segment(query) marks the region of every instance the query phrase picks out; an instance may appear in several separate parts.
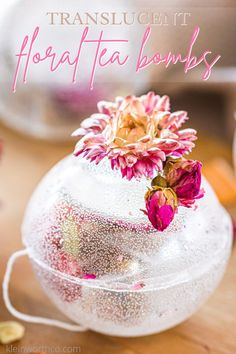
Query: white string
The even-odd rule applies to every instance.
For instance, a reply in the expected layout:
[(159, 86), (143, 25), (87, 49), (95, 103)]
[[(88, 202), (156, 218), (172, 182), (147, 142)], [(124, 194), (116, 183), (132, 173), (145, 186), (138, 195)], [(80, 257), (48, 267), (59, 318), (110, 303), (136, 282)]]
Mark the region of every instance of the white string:
[(86, 331), (87, 328), (79, 325), (75, 325), (67, 323), (62, 321), (41, 317), (33, 316), (22, 313), (15, 309), (11, 303), (9, 295), (9, 284), (13, 266), (17, 258), (28, 255), (27, 249), (19, 250), (12, 254), (8, 261), (2, 285), (3, 289), (3, 299), (6, 306), (8, 310), (12, 315), (21, 320), (28, 322), (46, 325), (50, 325), (71, 331)]

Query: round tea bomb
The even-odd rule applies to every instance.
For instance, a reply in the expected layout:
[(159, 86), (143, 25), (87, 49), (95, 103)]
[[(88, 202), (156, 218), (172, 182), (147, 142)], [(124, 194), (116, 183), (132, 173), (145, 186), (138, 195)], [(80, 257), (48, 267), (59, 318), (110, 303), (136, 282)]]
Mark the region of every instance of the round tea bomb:
[(33, 195), (26, 211), (22, 230), (23, 240), (38, 278), (46, 293), (62, 312), (77, 323), (96, 331), (107, 334), (121, 336), (132, 336), (145, 335), (161, 331), (176, 325), (190, 316), (205, 302), (216, 287), (222, 277), (230, 254), (232, 241), (232, 227), (230, 218), (218, 201), (212, 189), (204, 178), (202, 183), (205, 191), (204, 198), (197, 200), (195, 209), (180, 207), (172, 223), (162, 232), (155, 229), (142, 211), (145, 207), (144, 195), (147, 187), (147, 178), (127, 180), (121, 177), (120, 171), (110, 169), (110, 161), (106, 157), (97, 165), (81, 157), (69, 156), (54, 167), (42, 180)]

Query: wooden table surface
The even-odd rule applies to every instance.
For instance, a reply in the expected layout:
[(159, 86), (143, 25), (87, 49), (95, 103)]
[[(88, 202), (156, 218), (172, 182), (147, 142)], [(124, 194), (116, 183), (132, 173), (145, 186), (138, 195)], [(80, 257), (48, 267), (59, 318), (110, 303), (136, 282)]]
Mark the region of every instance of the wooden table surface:
[[(14, 343), (12, 350), (19, 352), (28, 348), (30, 353), (30, 346), (34, 346), (37, 352), (37, 347), (48, 346), (53, 353), (53, 348), (58, 353), (68, 352), (80, 348), (80, 352), (86, 354), (183, 354), (236, 354), (236, 248), (234, 248), (225, 276), (219, 287), (206, 304), (193, 316), (183, 323), (170, 330), (159, 334), (137, 338), (119, 338), (102, 335), (89, 331), (82, 333), (74, 333), (46, 326), (24, 323), (26, 330), (24, 338), (19, 342)], [(0, 237), (1, 241), (0, 252), (0, 280), (2, 280), (7, 260), (11, 253), (22, 248), (20, 230), (24, 209), (30, 196), (36, 185), (48, 169), (64, 156), (72, 151), (73, 145), (56, 145), (32, 140), (16, 134), (5, 128), (0, 127), (0, 136), (4, 143), (4, 150), (0, 168), (1, 172), (0, 183), (0, 195), (1, 207), (0, 214), (1, 230)], [(17, 262), (11, 282), (11, 297), (16, 308), (26, 313), (56, 318), (63, 318), (45, 296), (35, 279), (27, 259), (22, 259)], [(216, 148), (222, 156), (229, 160), (230, 151), (225, 146), (213, 141), (208, 141), (206, 150), (204, 143), (200, 144), (196, 150), (199, 158), (209, 159), (216, 154)], [(0, 321), (13, 319), (7, 311), (0, 295)], [(9, 352), (9, 348), (0, 345), (0, 353)]]

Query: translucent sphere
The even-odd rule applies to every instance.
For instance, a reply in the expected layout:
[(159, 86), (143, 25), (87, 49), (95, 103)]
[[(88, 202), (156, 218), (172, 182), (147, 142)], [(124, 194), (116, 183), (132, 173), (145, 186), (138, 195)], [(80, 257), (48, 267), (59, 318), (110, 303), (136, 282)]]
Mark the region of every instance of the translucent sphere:
[(179, 323), (192, 315), (209, 296), (218, 284), (223, 274), (231, 251), (232, 235), (232, 227), (230, 218), (220, 204), (208, 183), (203, 179), (203, 186), (206, 192), (205, 197), (198, 201), (196, 210), (181, 207), (173, 222), (164, 232), (159, 232), (154, 229), (142, 211), (145, 207), (144, 195), (149, 183), (146, 179), (128, 181), (121, 177), (120, 171), (112, 171), (109, 162), (104, 159), (98, 166), (79, 157), (70, 156), (57, 164), (46, 176), (35, 191), (27, 209), (23, 225), (23, 241), (28, 249), (33, 266), (46, 293), (59, 309), (71, 319), (93, 330), (107, 334), (121, 336), (132, 336), (145, 335), (165, 330)]

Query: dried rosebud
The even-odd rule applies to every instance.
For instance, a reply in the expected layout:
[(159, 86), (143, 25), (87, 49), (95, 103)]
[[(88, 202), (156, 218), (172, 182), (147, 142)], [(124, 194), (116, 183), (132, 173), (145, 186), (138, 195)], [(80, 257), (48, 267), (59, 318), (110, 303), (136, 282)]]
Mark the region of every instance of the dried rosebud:
[(91, 274), (87, 273), (83, 275), (82, 278), (83, 279), (96, 279), (96, 275), (95, 274)]
[(142, 282), (137, 282), (139, 283), (135, 283), (132, 287), (133, 290), (139, 290), (143, 288), (144, 286), (145, 288), (145, 284)]
[(25, 330), (24, 326), (19, 323), (15, 321), (6, 321), (4, 322), (0, 322), (0, 343), (4, 344), (8, 344), (14, 342), (23, 338)]
[(165, 167), (166, 177), (169, 186), (173, 189), (176, 194), (178, 198), (179, 205), (190, 207), (195, 201), (195, 199), (199, 199), (204, 195), (204, 191), (201, 188), (201, 171), (202, 165), (199, 161), (191, 160), (176, 160), (178, 161), (170, 160)]
[(158, 231), (162, 231), (166, 229), (173, 219), (175, 214), (177, 210), (177, 198), (175, 192), (170, 188), (154, 187), (148, 191), (145, 195), (146, 207), (146, 213), (148, 217), (154, 228), (158, 230)]

